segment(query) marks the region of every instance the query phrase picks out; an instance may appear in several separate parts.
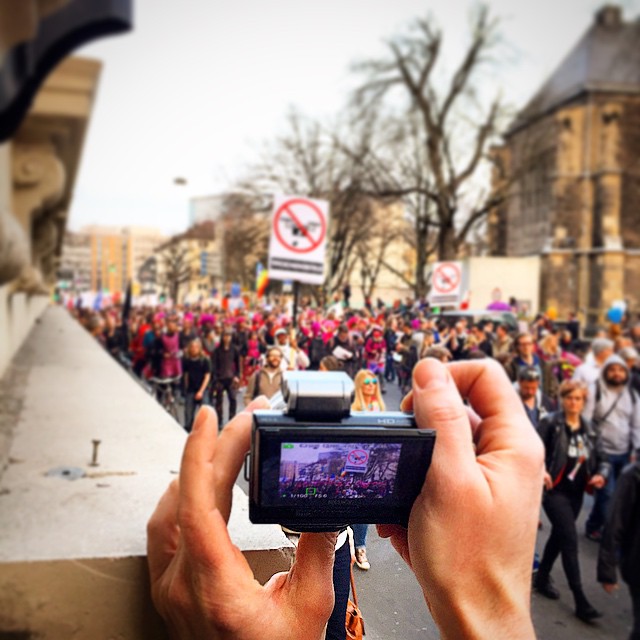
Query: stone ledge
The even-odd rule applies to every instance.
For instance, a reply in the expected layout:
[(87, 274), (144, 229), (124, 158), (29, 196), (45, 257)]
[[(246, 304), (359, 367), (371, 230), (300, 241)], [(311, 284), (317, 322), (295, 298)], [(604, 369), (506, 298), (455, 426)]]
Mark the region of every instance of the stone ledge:
[[(22, 405), (15, 425), (9, 465), (0, 481), (0, 613), (0, 632), (28, 629), (39, 638), (160, 638), (145, 621), (146, 611), (151, 611), (145, 567), (146, 523), (159, 498), (177, 472), (186, 433), (63, 309), (50, 307), (27, 339), (29, 348), (19, 351), (20, 365), (28, 369)], [(253, 526), (248, 520), (247, 497), (239, 487), (234, 488), (234, 507), (229, 526), (232, 539), (244, 553), (260, 580), (265, 581), (275, 572), (289, 568), (294, 548), (276, 526)], [(88, 475), (73, 481), (45, 474), (60, 467), (81, 469)], [(90, 467), (92, 439), (100, 439), (99, 467)], [(87, 611), (103, 611), (104, 615), (87, 615)], [(62, 628), (78, 630), (60, 635)], [(136, 628), (150, 629), (140, 635)]]

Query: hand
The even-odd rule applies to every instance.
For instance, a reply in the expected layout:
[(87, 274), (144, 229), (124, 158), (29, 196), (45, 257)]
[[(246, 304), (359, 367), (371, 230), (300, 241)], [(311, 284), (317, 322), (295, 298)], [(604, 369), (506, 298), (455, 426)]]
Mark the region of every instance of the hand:
[(201, 400), (203, 396), (203, 392), (202, 391), (198, 391), (194, 396), (196, 400)]
[(166, 622), (172, 638), (209, 638), (219, 640), (297, 640), (301, 638), (319, 639), (333, 608), (332, 572), (337, 534), (302, 534), (293, 566), (289, 572), (274, 575), (264, 587), (258, 583), (240, 550), (230, 541), (227, 524), (231, 508), (232, 489), (250, 445), (251, 410), (270, 407), (266, 398), (260, 397), (228, 423), (219, 436), (216, 414), (209, 406), (200, 409), (184, 450), (179, 479), (174, 481), (161, 499), (148, 524), (148, 557), (153, 603)]
[[(489, 637), (515, 639), (535, 639), (530, 613), (531, 560), (534, 554), (543, 478), (543, 445), (527, 419), (521, 402), (500, 364), (489, 360), (454, 363), (445, 366), (432, 358), (419, 361), (414, 370), (413, 391), (403, 402), (402, 410), (414, 409), (418, 425), (437, 429), (437, 436), (432, 463), (420, 495), (413, 506), (407, 530), (398, 526), (378, 525), (381, 537), (388, 537), (415, 574), (443, 638)], [(472, 408), (465, 407), (461, 398), (467, 398)]]
[(553, 487), (553, 480), (551, 476), (548, 472), (544, 471), (544, 478), (543, 482), (544, 484), (544, 488), (547, 490), (551, 490)]
[(606, 480), (603, 476), (599, 474), (595, 474), (589, 479), (588, 484), (596, 489), (601, 489), (606, 485)]
[(605, 591), (609, 594), (611, 594), (615, 591), (619, 589), (619, 585), (616, 583), (602, 583), (602, 586)]

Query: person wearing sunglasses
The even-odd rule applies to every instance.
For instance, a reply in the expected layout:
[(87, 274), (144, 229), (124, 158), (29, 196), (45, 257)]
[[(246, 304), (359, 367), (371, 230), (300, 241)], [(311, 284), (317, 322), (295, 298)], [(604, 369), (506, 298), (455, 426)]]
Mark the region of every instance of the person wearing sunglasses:
[[(367, 370), (359, 370), (354, 379), (355, 389), (355, 399), (352, 405), (352, 411), (385, 411), (385, 406), (384, 401), (381, 394), (379, 381), (376, 375)], [(355, 557), (356, 566), (365, 571), (371, 568), (368, 560), (366, 552), (366, 540), (368, 529), (368, 524), (351, 524), (354, 535)]]
[(385, 411), (385, 405), (381, 394), (378, 376), (367, 370), (360, 370), (356, 375), (354, 380), (355, 388), (355, 399), (352, 405), (352, 410), (357, 411)]

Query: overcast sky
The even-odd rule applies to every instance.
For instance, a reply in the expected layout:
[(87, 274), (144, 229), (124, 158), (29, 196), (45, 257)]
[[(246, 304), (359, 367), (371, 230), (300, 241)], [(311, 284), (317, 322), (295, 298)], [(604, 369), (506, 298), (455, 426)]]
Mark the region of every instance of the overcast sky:
[[(102, 60), (104, 64), (76, 187), (69, 225), (73, 230), (90, 223), (154, 226), (170, 233), (182, 230), (188, 225), (188, 198), (225, 192), (254, 157), (255, 150), (284, 130), (285, 115), (293, 105), (309, 116), (329, 118), (342, 107), (355, 80), (349, 69), (350, 62), (383, 53), (385, 40), (399, 31), (414, 17), (431, 13), (443, 30), (445, 39), (444, 62), (453, 67), (466, 44), (472, 0), (238, 0), (224, 2), (209, 0), (135, 0), (135, 30), (127, 35), (109, 38), (78, 50), (77, 54)], [(590, 25), (601, 0), (489, 0), (494, 15), (501, 19), (501, 34), (509, 45), (495, 75), (495, 86), (514, 107), (522, 107)], [(628, 20), (640, 15), (640, 0), (620, 1)], [(187, 179), (186, 187), (173, 184), (176, 176)]]

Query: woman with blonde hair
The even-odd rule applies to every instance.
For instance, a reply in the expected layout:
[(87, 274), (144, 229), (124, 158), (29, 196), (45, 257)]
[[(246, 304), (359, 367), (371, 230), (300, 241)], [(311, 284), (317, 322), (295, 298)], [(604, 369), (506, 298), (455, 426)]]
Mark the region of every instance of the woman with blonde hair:
[(377, 375), (368, 370), (363, 369), (357, 372), (354, 380), (355, 388), (355, 398), (351, 408), (354, 411), (385, 411), (385, 405), (383, 400)]
[(559, 390), (561, 409), (546, 416), (539, 423), (538, 432), (545, 446), (545, 466), (543, 507), (552, 525), (550, 536), (546, 543), (534, 585), (538, 593), (550, 599), (558, 599), (560, 594), (551, 581), (550, 572), (557, 558), (561, 555), (564, 571), (575, 600), (577, 618), (589, 623), (602, 615), (588, 601), (583, 591), (578, 556), (578, 546), (576, 522), (582, 507), (585, 490), (603, 487), (609, 474), (609, 466), (599, 437), (581, 415), (585, 403), (587, 388), (582, 382), (569, 380), (562, 383)]
[[(351, 408), (354, 411), (385, 411), (385, 406), (384, 401), (382, 397), (378, 378), (375, 374), (368, 370), (361, 370), (357, 372), (354, 380), (355, 386), (355, 399)], [(354, 536), (355, 558), (355, 562), (358, 567), (363, 570), (367, 570), (371, 567), (366, 554), (366, 539), (368, 528), (368, 524), (351, 524)]]

